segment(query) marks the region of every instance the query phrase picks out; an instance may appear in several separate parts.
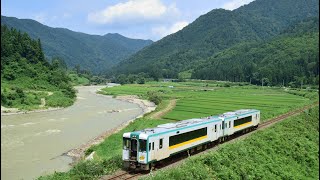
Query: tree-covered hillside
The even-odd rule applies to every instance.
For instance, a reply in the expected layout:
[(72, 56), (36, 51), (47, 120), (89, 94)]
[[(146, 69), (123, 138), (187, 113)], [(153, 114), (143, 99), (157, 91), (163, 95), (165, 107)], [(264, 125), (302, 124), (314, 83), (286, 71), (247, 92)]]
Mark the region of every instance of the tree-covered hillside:
[(1, 106), (18, 108), (23, 109), (33, 109), (60, 106), (67, 106), (72, 104), (75, 98), (75, 92), (65, 71), (59, 67), (58, 61), (54, 61), (50, 64), (44, 57), (40, 40), (32, 40), (27, 33), (23, 33), (23, 34), (15, 29), (10, 29), (5, 26), (1, 26)]
[(281, 84), (299, 87), (304, 84), (319, 84), (319, 18), (310, 18), (287, 29), (280, 35), (268, 41), (249, 43), (242, 43), (219, 53), (207, 59), (195, 68), (191, 78), (200, 79), (209, 79), (235, 81), (246, 81), (261, 85), (263, 81), (265, 85), (281, 85)]
[(289, 26), (308, 17), (313, 17), (318, 16), (319, 10), (319, 1), (315, 0), (298, 0), (294, 1), (288, 0), (256, 0), (256, 1), (232, 11), (221, 9), (215, 9), (206, 14), (201, 16), (189, 25), (181, 30), (158, 41), (138, 52), (128, 59), (120, 63), (115, 70), (116, 73), (132, 73), (147, 72), (152, 76), (173, 77), (177, 77), (179, 72), (191, 69), (201, 61), (216, 54), (221, 51), (243, 42), (251, 41), (262, 41), (267, 40), (278, 35), (282, 32)]
[(9, 26), (27, 33), (34, 39), (41, 39), (45, 55), (50, 59), (53, 57), (58, 56), (64, 59), (67, 65), (72, 68), (79, 64), (81, 68), (97, 73), (105, 71), (122, 60), (128, 57), (139, 50), (152, 43), (152, 40), (143, 40), (127, 38), (119, 34), (107, 34), (103, 36), (97, 35), (90, 35), (78, 32), (71, 31), (63, 28), (52, 28), (44, 25), (36, 21), (28, 19), (19, 19), (12, 17), (1, 16), (1, 24)]

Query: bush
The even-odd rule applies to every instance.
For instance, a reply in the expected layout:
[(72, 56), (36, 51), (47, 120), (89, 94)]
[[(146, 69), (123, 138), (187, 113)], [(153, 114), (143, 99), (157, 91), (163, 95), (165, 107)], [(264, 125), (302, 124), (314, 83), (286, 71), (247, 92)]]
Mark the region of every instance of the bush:
[(161, 103), (162, 99), (162, 96), (157, 92), (153, 91), (149, 91), (147, 92), (148, 100), (152, 102), (153, 102), (157, 105)]
[(84, 179), (92, 177), (97, 177), (103, 174), (104, 172), (104, 168), (103, 164), (96, 161), (84, 161), (80, 162), (75, 166), (71, 169), (70, 174), (76, 177), (77, 180), (77, 177), (81, 179)]
[(137, 79), (137, 83), (140, 84), (145, 84), (145, 78), (144, 77), (140, 77)]

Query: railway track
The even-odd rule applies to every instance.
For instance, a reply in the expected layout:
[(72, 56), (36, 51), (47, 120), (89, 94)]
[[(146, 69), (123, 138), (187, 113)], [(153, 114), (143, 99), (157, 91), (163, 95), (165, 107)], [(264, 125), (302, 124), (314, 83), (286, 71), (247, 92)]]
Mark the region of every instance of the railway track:
[[(304, 111), (316, 106), (319, 105), (319, 101), (299, 109), (292, 111), (289, 112), (276, 117), (262, 123), (261, 123), (257, 129), (263, 129), (276, 123), (286, 119), (295, 115), (297, 115)], [(169, 159), (163, 161), (158, 164), (153, 171), (164, 168), (165, 167), (169, 167), (180, 162), (182, 160), (190, 156), (189, 152), (185, 152), (181, 154), (178, 154)], [(144, 174), (140, 172), (137, 173), (133, 172), (123, 172), (123, 173), (109, 177), (102, 178), (101, 180), (118, 180), (136, 179), (148, 173)], [(202, 154), (215, 149), (219, 146), (217, 145), (220, 144), (234, 140), (241, 137), (250, 135), (252, 133), (256, 131), (251, 132), (252, 128), (251, 130), (246, 132), (246, 134), (236, 134), (230, 137), (224, 141), (222, 142), (214, 143), (208, 146), (208, 148), (201, 151), (199, 151), (193, 154), (192, 155), (197, 154)]]
[(275, 123), (276, 122), (281, 121), (289, 117), (300, 114), (300, 113), (313, 107), (319, 105), (319, 101), (318, 101), (314, 103), (299, 109), (292, 111), (289, 112), (276, 117), (270, 120), (264, 122), (260, 124), (258, 129), (260, 129), (267, 126)]

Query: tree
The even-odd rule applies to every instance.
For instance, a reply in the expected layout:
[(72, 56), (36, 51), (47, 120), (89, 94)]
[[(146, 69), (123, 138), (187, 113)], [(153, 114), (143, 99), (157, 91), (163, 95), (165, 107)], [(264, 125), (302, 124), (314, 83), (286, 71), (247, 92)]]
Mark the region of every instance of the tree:
[(122, 74), (121, 73), (118, 77), (117, 75), (116, 82), (122, 85), (127, 83), (127, 79), (126, 75)]

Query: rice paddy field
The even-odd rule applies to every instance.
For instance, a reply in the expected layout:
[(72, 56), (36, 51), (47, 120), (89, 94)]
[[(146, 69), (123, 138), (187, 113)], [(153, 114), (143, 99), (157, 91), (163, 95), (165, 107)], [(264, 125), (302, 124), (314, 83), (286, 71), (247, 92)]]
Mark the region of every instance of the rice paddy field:
[(178, 99), (176, 107), (162, 118), (170, 120), (180, 120), (203, 117), (213, 115), (217, 115), (226, 112), (241, 109), (257, 109), (261, 111), (261, 122), (289, 111), (311, 103), (317, 99), (311, 99), (301, 96), (288, 93), (286, 89), (282, 88), (273, 88), (253, 86), (240, 86), (237, 84), (232, 84), (226, 87), (222, 83), (212, 82), (199, 82), (183, 82), (179, 83), (157, 82), (153, 82), (143, 85), (128, 85), (102, 89), (104, 94), (115, 95), (138, 95), (142, 98), (147, 99), (147, 95), (148, 91), (157, 92), (165, 99)]

